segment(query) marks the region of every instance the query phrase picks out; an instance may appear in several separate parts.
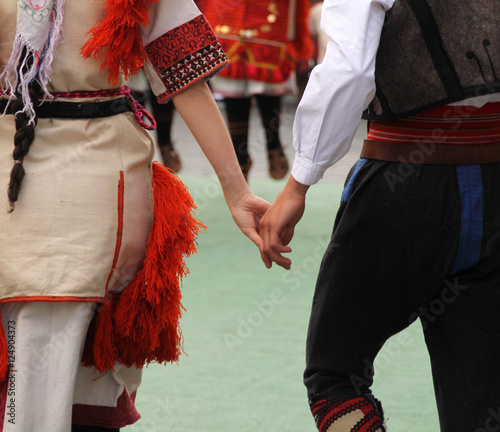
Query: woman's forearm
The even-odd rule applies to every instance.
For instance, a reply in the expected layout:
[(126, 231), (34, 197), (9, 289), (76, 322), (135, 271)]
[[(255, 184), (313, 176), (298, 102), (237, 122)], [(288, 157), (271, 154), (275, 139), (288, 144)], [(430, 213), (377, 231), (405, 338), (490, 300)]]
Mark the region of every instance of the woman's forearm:
[(228, 131), (223, 118), (208, 86), (204, 81), (200, 81), (173, 98), (174, 104), (214, 169), (221, 183), (226, 199), (230, 203), (237, 203), (246, 194), (250, 191), (240, 169)]

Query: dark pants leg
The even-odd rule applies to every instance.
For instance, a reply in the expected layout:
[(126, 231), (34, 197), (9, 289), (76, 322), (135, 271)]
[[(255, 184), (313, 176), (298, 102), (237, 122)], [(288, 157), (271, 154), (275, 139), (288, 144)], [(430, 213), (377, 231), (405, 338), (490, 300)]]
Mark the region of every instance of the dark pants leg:
[(286, 176), (289, 169), (289, 165), (281, 143), (279, 133), (281, 109), (281, 96), (256, 95), (260, 114), (265, 134), (270, 176), (274, 179), (280, 179)]
[(256, 97), (265, 134), (267, 150), (277, 149), (281, 147), (281, 144), (279, 136), (281, 105), (281, 96), (256, 95)]
[[(500, 430), (500, 321), (499, 317), (500, 303), (500, 202), (498, 198), (500, 190), (500, 164), (488, 164), (481, 166), (479, 175), (482, 186), (482, 207), (477, 201), (475, 216), (469, 211), (471, 217), (463, 221), (461, 237), (462, 260), (468, 261), (452, 275), (453, 285), (445, 286), (432, 303), (426, 306), (430, 313), (421, 318), (430, 355), (441, 429), (446, 432), (488, 432)], [(481, 238), (478, 242), (463, 240), (470, 235)], [(473, 207), (472, 203), (464, 196), (462, 206)]]
[[(443, 347), (460, 342), (459, 347), (477, 344), (478, 331), (485, 325), (490, 328), (481, 340), (494, 339), (498, 326), (491, 317), (478, 317), (470, 323), (472, 311), (479, 308), (500, 309), (500, 297), (496, 298), (496, 278), (490, 274), (481, 282), (491, 288), (491, 293), (484, 297), (456, 286), (463, 280), (460, 275), (471, 271), (480, 264), (457, 272), (457, 281), (452, 273), (461, 238), (462, 198), (455, 166), (414, 166), (368, 160), (348, 182), (335, 224), (333, 236), (322, 263), (313, 303), (308, 337), (305, 379), (309, 398), (313, 401), (332, 395), (355, 398), (369, 393), (373, 378), (373, 361), (386, 340), (406, 327), (418, 317), (427, 316), (426, 336), (437, 387), (442, 430), (448, 432), (475, 431), (485, 419), (484, 415), (470, 413), (470, 404), (477, 404), (476, 411), (486, 411), (491, 406), (500, 407), (500, 395), (493, 394), (500, 383), (499, 375), (489, 361), (493, 358), (500, 364), (500, 349), (488, 343), (489, 358), (482, 351), (475, 373), (465, 380), (470, 384), (481, 381), (481, 385), (490, 388), (490, 397), (478, 398), (465, 393), (465, 385), (454, 385), (464, 372), (465, 364), (472, 360), (471, 350), (454, 353)], [(437, 316), (429, 318), (429, 309), (438, 299), (445, 305)], [(450, 299), (450, 293), (459, 292), (452, 305), (441, 300), (444, 291)], [(487, 225), (486, 213), (491, 211), (485, 206), (485, 236), (498, 237)], [(500, 173), (495, 180), (490, 180), (490, 184), (500, 184)], [(478, 369), (488, 370), (489, 380)], [(456, 368), (446, 366), (454, 362), (458, 362)], [(456, 399), (450, 399), (451, 393), (457, 393)]]
[(156, 98), (151, 91), (151, 100), (153, 115), (157, 123), (157, 129), (158, 143), (160, 147), (172, 143), (171, 132), (172, 128), (175, 105), (171, 102), (163, 104), (158, 103)]
[(227, 114), (229, 131), (237, 157), (239, 164), (244, 165), (249, 162), (248, 141), (248, 132), (249, 124), (250, 106), (251, 98), (225, 98), (225, 102)]

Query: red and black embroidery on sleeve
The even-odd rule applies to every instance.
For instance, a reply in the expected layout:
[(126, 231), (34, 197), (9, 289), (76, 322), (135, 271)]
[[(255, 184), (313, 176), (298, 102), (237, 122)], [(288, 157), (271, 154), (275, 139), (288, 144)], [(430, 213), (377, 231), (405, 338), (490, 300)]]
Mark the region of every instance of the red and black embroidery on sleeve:
[(151, 63), (166, 88), (165, 92), (157, 98), (163, 102), (201, 78), (206, 78), (212, 76), (229, 63), (209, 23), (202, 14), (194, 19), (164, 34), (147, 45), (145, 49)]

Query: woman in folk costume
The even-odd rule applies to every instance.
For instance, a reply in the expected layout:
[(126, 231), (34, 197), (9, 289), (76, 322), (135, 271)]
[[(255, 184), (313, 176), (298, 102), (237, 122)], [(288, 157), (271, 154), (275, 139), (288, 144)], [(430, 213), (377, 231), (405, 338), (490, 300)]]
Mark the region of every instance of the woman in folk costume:
[[(500, 319), (500, 198), (500, 13), (497, 0), (352, 0), (348, 1), (324, 0), (322, 28), (331, 38), (323, 63), (313, 70), (295, 119), (294, 134), (297, 154), (288, 183), (260, 223), (269, 259), (289, 269), (290, 260), (282, 256), (304, 211), (306, 191), (348, 150), (362, 114), (371, 122), (360, 158), (348, 177), (334, 226), (333, 235), (322, 262), (315, 291), (308, 334), (304, 380), (315, 421), (320, 432), (381, 432), (386, 430), (381, 405), (372, 394), (375, 357), (387, 339), (420, 318), (431, 361), (441, 432), (481, 432), (499, 429), (500, 385)], [(408, 400), (415, 401), (408, 386)]]
[(173, 100), (221, 179), (226, 200), (238, 227), (256, 243), (262, 242), (254, 225), (268, 205), (251, 193), (238, 167), (225, 125), (205, 81), (228, 63), (209, 24), (191, 0), (80, 0), (24, 0), (0, 2), (0, 106), (4, 114), (0, 119), (0, 183), (6, 188), (0, 218), (0, 309), (5, 337), (0, 338), (1, 409), (5, 411), (2, 431), (115, 431), (139, 419), (133, 401), (145, 363), (176, 361), (181, 351), (178, 323), (182, 307), (180, 303), (179, 278), (187, 272), (182, 258), (194, 251), (194, 239), (201, 225), (192, 217), (193, 203), (182, 183), (160, 165), (151, 163), (154, 150), (152, 140), (142, 126), (148, 127), (144, 111), (129, 96), (123, 80), (142, 65), (160, 102)]
[(275, 179), (283, 178), (288, 171), (288, 163), (281, 144), (279, 134), (281, 103), (282, 96), (294, 92), (294, 84), (293, 73), (296, 61), (309, 58), (312, 48), (308, 24), (309, 0), (204, 0), (204, 7), (207, 18), (213, 26), (231, 63), (212, 83), (213, 90), (223, 95), (225, 99), (229, 128), (238, 159), (243, 172), (247, 178), (252, 162), (248, 149), (248, 128), (251, 99), (254, 95), (257, 101), (265, 134), (270, 176)]

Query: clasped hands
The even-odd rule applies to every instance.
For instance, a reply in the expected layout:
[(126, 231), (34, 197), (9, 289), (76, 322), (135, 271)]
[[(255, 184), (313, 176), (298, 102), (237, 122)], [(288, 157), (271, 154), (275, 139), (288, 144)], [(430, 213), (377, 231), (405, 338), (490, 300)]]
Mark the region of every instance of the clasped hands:
[[(291, 264), (291, 259), (283, 255), (293, 250), (288, 246), (293, 237), (296, 224), (300, 221), (305, 209), (305, 197), (309, 186), (299, 183), (290, 176), (286, 185), (276, 198), (272, 205), (252, 194), (252, 199), (247, 199), (245, 204), (240, 206), (240, 211), (232, 210), (233, 217), (243, 233), (249, 237), (259, 248), (262, 260), (267, 268), (271, 268), (273, 262), (289, 271)], [(253, 221), (248, 217), (249, 213), (253, 213)]]

